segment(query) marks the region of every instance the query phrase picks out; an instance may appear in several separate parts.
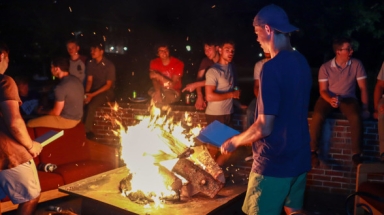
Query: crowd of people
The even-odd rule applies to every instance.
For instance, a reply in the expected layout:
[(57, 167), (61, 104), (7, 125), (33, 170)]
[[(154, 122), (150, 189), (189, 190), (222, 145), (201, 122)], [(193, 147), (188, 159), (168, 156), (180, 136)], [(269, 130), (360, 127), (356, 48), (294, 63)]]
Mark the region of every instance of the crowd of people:
[[(334, 39), (333, 46), (335, 57), (321, 66), (318, 74), (319, 90), (320, 96), (315, 105), (310, 126), (307, 121), (312, 78), (311, 70), (306, 59), (300, 52), (293, 49), (290, 42), (290, 35), (299, 29), (290, 23), (287, 15), (283, 9), (273, 4), (261, 9), (254, 18), (253, 25), (257, 40), (264, 52), (265, 58), (254, 65), (254, 90), (255, 99), (247, 106), (247, 124), (243, 132), (225, 141), (216, 160), (222, 166), (234, 150), (243, 145), (252, 145), (253, 163), (246, 196), (242, 209), (246, 214), (279, 214), (283, 207), (287, 214), (302, 211), (307, 171), (320, 164), (318, 155), (319, 143), (324, 121), (329, 113), (337, 109), (348, 119), (351, 129), (352, 161), (356, 165), (362, 162), (363, 119), (369, 118), (368, 104), (367, 75), (361, 61), (352, 57), (353, 49), (351, 40), (347, 38)], [(66, 42), (69, 58), (58, 57), (51, 61), (51, 74), (59, 80), (53, 91), (54, 102), (52, 108), (44, 108), (38, 95), (29, 91), (27, 79), (4, 76), (9, 60), (9, 51), (5, 44), (0, 45), (0, 140), (1, 167), (0, 176), (0, 199), (8, 195), (13, 203), (19, 203), (19, 214), (32, 214), (39, 198), (40, 188), (33, 159), (43, 148), (29, 137), (26, 127), (48, 127), (66, 129), (74, 127), (80, 122), (84, 122), (87, 138), (93, 139), (95, 135), (92, 131), (96, 109), (103, 104), (114, 99), (114, 89), (116, 78), (115, 65), (104, 56), (104, 48), (101, 42), (92, 44), (90, 50), (91, 60), (79, 54), (79, 44), (73, 40)], [(183, 89), (182, 79), (184, 68), (184, 62), (170, 55), (169, 44), (160, 43), (155, 46), (157, 57), (149, 62), (148, 78), (153, 82), (148, 92), (156, 106), (162, 106), (178, 102), (183, 91), (196, 91), (197, 96), (195, 106), (197, 110), (204, 110), (208, 124), (216, 120), (230, 126), (235, 107), (239, 105), (240, 92), (235, 68), (232, 62), (235, 52), (235, 43), (230, 40), (207, 41), (203, 44), (206, 57), (202, 60), (197, 73), (196, 82), (186, 84)], [(384, 161), (384, 69), (383, 62), (374, 92), (374, 118), (378, 119), (380, 143), (380, 157)], [(23, 120), (22, 115), (39, 115), (35, 118)], [(356, 94), (356, 84), (360, 90), (360, 102)], [(18, 186), (23, 187), (23, 191), (12, 189)]]

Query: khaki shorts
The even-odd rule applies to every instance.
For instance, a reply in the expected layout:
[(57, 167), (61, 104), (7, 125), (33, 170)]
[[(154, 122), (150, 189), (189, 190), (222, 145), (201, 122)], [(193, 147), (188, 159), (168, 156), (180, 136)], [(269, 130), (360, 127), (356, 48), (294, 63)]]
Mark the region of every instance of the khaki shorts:
[(296, 177), (281, 178), (264, 176), (253, 172), (251, 172), (249, 177), (249, 181), (246, 196), (243, 205), (242, 209), (244, 213), (251, 215), (257, 214), (260, 215), (280, 215), (282, 210), (284, 206), (287, 207), (297, 209), (301, 209), (303, 205), (304, 194), (306, 183), (306, 172)]
[(13, 168), (0, 171), (0, 200), (7, 196), (11, 199), (12, 203), (17, 204), (23, 203), (36, 198), (40, 195), (41, 189), (39, 181), (35, 164), (32, 158), (31, 160)]

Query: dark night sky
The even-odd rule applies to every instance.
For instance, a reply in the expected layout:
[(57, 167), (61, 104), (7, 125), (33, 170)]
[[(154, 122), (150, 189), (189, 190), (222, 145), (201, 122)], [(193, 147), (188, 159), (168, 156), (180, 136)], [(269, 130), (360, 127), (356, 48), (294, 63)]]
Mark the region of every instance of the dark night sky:
[[(252, 77), (254, 63), (260, 59), (259, 55), (261, 51), (253, 31), (252, 19), (263, 6), (273, 2), (285, 9), (292, 23), (299, 27), (301, 31), (292, 35), (292, 44), (307, 57), (311, 67), (317, 68), (326, 60), (332, 58), (331, 41), (333, 36), (352, 29), (351, 36), (360, 44), (354, 56), (362, 60), (367, 69), (375, 76), (384, 58), (382, 48), (384, 44), (379, 38), (375, 38), (374, 34), (384, 29), (380, 16), (383, 12), (382, 2), (377, 0), (350, 0), (348, 4), (342, 0), (277, 0), (273, 1), (259, 0), (164, 0), (160, 1), (146, 0), (115, 0), (101, 1), (79, 0), (14, 0), (10, 1), (0, 0), (0, 38), (11, 47), (11, 63), (8, 73), (12, 75), (27, 74), (49, 74), (49, 59), (58, 56), (66, 56), (65, 41), (75, 37), (71, 33), (78, 33), (77, 38), (80, 42), (82, 54), (89, 56), (89, 42), (106, 38), (105, 45), (128, 47), (124, 55), (107, 53), (107, 57), (115, 62), (118, 76), (117, 85), (132, 88), (148, 85), (147, 71), (149, 60), (154, 58), (153, 45), (157, 42), (165, 40), (172, 46), (171, 54), (183, 60), (186, 65), (185, 83), (194, 79), (198, 64), (204, 55), (202, 51), (202, 41), (209, 37), (231, 38), (236, 44), (235, 62), (241, 77)], [(191, 52), (186, 52), (185, 45), (191, 45)], [(373, 29), (369, 29), (369, 23), (373, 23)], [(130, 90), (121, 88), (123, 92)], [(378, 15), (378, 18), (368, 14)]]

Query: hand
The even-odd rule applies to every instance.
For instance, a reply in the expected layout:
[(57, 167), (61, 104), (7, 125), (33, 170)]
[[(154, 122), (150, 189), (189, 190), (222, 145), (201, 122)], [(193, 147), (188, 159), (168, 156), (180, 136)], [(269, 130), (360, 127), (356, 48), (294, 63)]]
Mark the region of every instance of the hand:
[(230, 138), (224, 142), (220, 148), (222, 154), (227, 154), (233, 152), (237, 147), (235, 143), (236, 136), (235, 136), (231, 138)]
[(160, 77), (158, 73), (153, 70), (150, 70), (149, 73), (150, 79), (155, 79), (160, 81)]
[(152, 94), (152, 99), (155, 104), (161, 102), (162, 102), (162, 98), (161, 93), (160, 91), (157, 91)]
[(84, 103), (87, 104), (91, 101), (93, 97), (91, 93), (87, 93), (85, 94)]
[(330, 103), (330, 105), (334, 108), (338, 108), (340, 104), (340, 102), (338, 98), (339, 97), (332, 97), (329, 103)]
[(231, 93), (234, 93), (232, 95), (233, 97), (231, 98), (238, 99), (240, 98), (240, 90), (235, 90)]
[(206, 104), (204, 100), (202, 95), (199, 96), (198, 95), (195, 103), (195, 108), (198, 110), (204, 110), (206, 108)]
[(186, 91), (193, 92), (197, 87), (196, 88), (195, 83), (189, 83), (191, 84), (187, 84), (186, 86), (182, 91), (182, 92)]
[(41, 152), (42, 151), (42, 147), (40, 143), (35, 141), (32, 141), (33, 146), (32, 147), (32, 148), (27, 151), (34, 157), (32, 158), (34, 158), (38, 156)]

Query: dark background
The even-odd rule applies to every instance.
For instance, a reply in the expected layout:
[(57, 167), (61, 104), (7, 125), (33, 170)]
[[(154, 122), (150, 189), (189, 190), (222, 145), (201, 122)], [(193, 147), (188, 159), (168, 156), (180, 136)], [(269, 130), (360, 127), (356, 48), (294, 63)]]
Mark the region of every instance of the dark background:
[[(299, 27), (300, 31), (292, 34), (292, 45), (299, 51), (306, 56), (313, 71), (314, 83), (311, 107), (317, 98), (317, 72), (321, 64), (333, 57), (331, 46), (332, 38), (340, 35), (349, 36), (354, 39), (354, 56), (362, 61), (367, 71), (370, 93), (372, 97), (377, 74), (384, 59), (383, 40), (384, 29), (383, 20), (384, 4), (378, 0), (289, 0), (271, 1), (259, 0), (163, 0), (159, 1), (145, 0), (117, 0), (101, 1), (79, 0), (14, 0), (10, 1), (0, 0), (0, 39), (6, 42), (11, 49), (10, 58), (11, 62), (7, 74), (13, 76), (26, 75), (31, 77), (35, 75), (50, 77), (50, 60), (54, 57), (67, 55), (65, 44), (68, 39), (77, 39), (81, 47), (80, 53), (89, 57), (89, 46), (92, 41), (103, 41), (106, 47), (106, 57), (115, 63), (117, 75), (116, 92), (118, 100), (125, 101), (135, 89), (140, 94), (145, 95), (151, 84), (148, 74), (149, 61), (156, 57), (153, 47), (158, 41), (167, 41), (171, 47), (171, 54), (185, 62), (184, 85), (195, 80), (198, 66), (204, 55), (202, 42), (207, 38), (231, 38), (236, 44), (236, 52), (234, 60), (241, 82), (242, 95), (241, 102), (247, 105), (252, 98), (253, 70), (254, 64), (263, 57), (258, 54), (262, 52), (256, 40), (251, 20), (264, 5), (274, 3), (284, 8), (293, 24)], [(191, 51), (186, 50), (187, 45), (191, 46)]]

